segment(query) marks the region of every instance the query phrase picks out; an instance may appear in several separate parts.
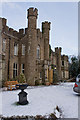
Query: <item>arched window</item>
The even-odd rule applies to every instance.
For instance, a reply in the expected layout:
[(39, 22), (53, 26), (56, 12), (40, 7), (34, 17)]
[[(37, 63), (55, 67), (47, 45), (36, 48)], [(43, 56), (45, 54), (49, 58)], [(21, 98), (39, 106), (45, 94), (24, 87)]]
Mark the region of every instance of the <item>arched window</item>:
[(40, 46), (38, 44), (37, 51), (37, 58), (40, 59)]

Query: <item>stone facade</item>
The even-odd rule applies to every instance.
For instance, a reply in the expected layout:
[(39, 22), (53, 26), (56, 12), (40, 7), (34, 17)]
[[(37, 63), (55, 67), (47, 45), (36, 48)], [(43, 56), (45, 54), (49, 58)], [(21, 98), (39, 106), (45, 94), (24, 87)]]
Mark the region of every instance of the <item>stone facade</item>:
[(62, 48), (61, 47), (57, 48), (59, 47), (55, 48), (55, 52), (51, 51), (51, 63), (54, 67), (54, 70), (56, 66), (56, 71), (58, 75), (58, 79), (61, 80), (67, 80), (69, 77), (69, 67), (68, 63), (69, 65), (68, 56), (66, 55), (61, 55), (61, 52)]
[[(35, 85), (37, 81), (40, 84), (47, 84), (52, 80), (49, 80), (51, 76), (50, 75), (50, 70), (52, 73), (51, 66), (52, 64), (55, 65), (57, 70), (59, 79), (68, 79), (68, 56), (63, 55), (62, 57), (61, 52), (61, 48), (55, 48), (55, 52), (54, 53), (51, 49), (51, 56), (49, 56), (50, 49), (49, 51), (49, 37), (50, 25), (51, 23), (47, 21), (43, 22), (42, 25), (42, 32), (37, 28), (37, 24), (38, 10), (33, 8), (29, 8), (27, 12), (28, 23), (28, 27), (24, 29), (19, 29), (19, 32), (7, 26), (7, 20), (4, 18), (0, 18), (0, 22), (1, 26), (0, 27), (0, 31), (2, 43), (2, 52), (0, 52), (0, 53), (2, 57), (2, 61), (0, 64), (2, 64), (2, 78), (5, 80), (11, 79), (16, 77), (17, 76), (22, 72), (25, 74), (26, 80), (29, 85)], [(62, 61), (64, 61), (64, 65), (62, 65)]]

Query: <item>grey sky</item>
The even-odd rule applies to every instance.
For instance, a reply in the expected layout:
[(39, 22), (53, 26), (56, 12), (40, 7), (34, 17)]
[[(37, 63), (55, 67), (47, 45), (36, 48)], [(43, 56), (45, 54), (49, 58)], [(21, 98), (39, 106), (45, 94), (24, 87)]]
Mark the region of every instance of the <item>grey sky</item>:
[(77, 55), (78, 53), (78, 3), (76, 2), (37, 2), (39, 3), (35, 2), (31, 3), (27, 2), (16, 2), (12, 3), (6, 2), (8, 3), (3, 3), (2, 8), (2, 17), (4, 17), (8, 19), (8, 26), (12, 27), (17, 30), (21, 28), (23, 28), (27, 27), (27, 9), (30, 7), (36, 7), (38, 10), (38, 25), (37, 25), (41, 30), (41, 24), (43, 21), (47, 21), (51, 22), (50, 39), (50, 43), (53, 50), (54, 50), (54, 47), (62, 47), (62, 54), (73, 55)]

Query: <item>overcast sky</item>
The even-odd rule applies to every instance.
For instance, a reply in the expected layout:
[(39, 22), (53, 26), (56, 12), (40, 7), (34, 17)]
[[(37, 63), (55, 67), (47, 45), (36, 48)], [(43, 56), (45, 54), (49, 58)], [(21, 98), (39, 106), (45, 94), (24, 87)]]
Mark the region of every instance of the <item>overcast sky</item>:
[(76, 2), (35, 2), (31, 3), (27, 2), (16, 2), (12, 3), (6, 2), (8, 3), (3, 3), (2, 8), (2, 13), (1, 17), (4, 17), (9, 20), (8, 21), (7, 25), (17, 30), (21, 28), (23, 28), (27, 27), (27, 10), (29, 7), (33, 7), (38, 9), (38, 14), (37, 27), (41, 29), (41, 23), (45, 21), (47, 21), (51, 22), (50, 39), (51, 48), (54, 50), (54, 48), (58, 46), (58, 47), (62, 47), (62, 54), (71, 55), (78, 55), (78, 3)]

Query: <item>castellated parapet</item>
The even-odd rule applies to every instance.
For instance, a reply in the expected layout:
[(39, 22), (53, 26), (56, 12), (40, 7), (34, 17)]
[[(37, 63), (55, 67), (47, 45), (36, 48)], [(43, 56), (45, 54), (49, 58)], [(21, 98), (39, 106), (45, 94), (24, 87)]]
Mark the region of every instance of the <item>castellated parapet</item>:
[(4, 18), (0, 18), (0, 23), (2, 23), (2, 26), (6, 26), (7, 21), (8, 20)]
[(37, 19), (38, 11), (36, 7), (35, 9), (33, 8), (34, 7), (30, 8), (26, 11), (28, 11), (27, 18), (30, 16), (35, 16)]
[(59, 47), (60, 48), (56, 47), (55, 50), (56, 53), (60, 53), (61, 54), (62, 49), (63, 48)]
[(40, 29), (37, 29), (37, 37), (42, 38), (42, 31), (41, 33)]
[(68, 62), (68, 56), (63, 54), (61, 57), (62, 59), (63, 60)]
[(44, 29), (49, 29), (50, 31), (50, 26), (51, 22), (45, 21), (46, 22), (42, 22), (42, 32), (44, 32)]
[(19, 32), (13, 29), (14, 28), (9, 28), (7, 25), (7, 19), (4, 18), (0, 18), (0, 26), (1, 24), (0, 29), (2, 29), (2, 30), (5, 34), (10, 35), (14, 37), (20, 38), (24, 36), (25, 32), (24, 34), (24, 29), (22, 28), (23, 29), (19, 29)]
[(24, 34), (24, 29), (22, 28), (23, 29), (19, 29), (19, 33), (22, 34)]
[(28, 11), (28, 16), (27, 14), (28, 22), (28, 28), (31, 29), (36, 29), (37, 25), (37, 21), (38, 11), (35, 7), (35, 9), (33, 8), (29, 8)]

